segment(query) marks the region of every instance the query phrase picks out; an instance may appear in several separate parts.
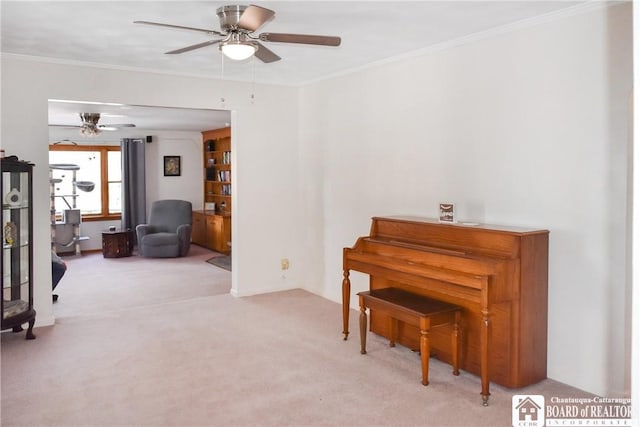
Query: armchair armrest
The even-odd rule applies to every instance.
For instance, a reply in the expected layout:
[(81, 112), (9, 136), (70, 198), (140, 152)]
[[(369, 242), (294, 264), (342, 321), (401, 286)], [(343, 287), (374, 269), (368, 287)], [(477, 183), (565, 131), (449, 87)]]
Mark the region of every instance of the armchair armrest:
[(176, 232), (178, 235), (180, 243), (180, 256), (187, 256), (190, 246), (191, 236), (191, 228), (192, 228), (191, 224), (182, 224), (177, 227)]
[(140, 224), (136, 226), (136, 232), (138, 239), (138, 241), (140, 241), (142, 237), (146, 235), (154, 232), (154, 228), (152, 225), (148, 224)]
[(149, 224), (140, 224), (136, 226), (136, 237), (138, 246), (138, 250), (140, 254), (144, 256), (143, 250), (142, 239), (145, 235), (153, 233), (153, 231), (154, 227)]

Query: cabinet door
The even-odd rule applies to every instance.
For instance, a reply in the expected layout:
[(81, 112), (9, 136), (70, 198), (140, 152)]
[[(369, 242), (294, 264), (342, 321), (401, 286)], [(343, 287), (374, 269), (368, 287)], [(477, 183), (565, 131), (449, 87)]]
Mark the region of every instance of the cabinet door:
[(221, 217), (216, 215), (208, 215), (207, 218), (207, 232), (209, 239), (207, 247), (213, 250), (218, 252), (222, 252), (223, 250), (220, 245), (220, 237), (222, 233), (222, 224)]
[(206, 227), (204, 215), (198, 212), (192, 212), (192, 228), (191, 239), (193, 243), (203, 246), (207, 246), (206, 243), (207, 239)]
[(222, 234), (221, 232), (222, 239), (221, 243), (223, 248), (222, 252), (229, 254), (231, 251), (231, 247), (229, 246), (231, 241), (231, 216), (226, 216), (221, 218), (222, 224)]
[(231, 241), (231, 222), (230, 217), (226, 216), (216, 216), (215, 221), (213, 226), (214, 232), (213, 231), (214, 236), (213, 249), (218, 252), (229, 254), (230, 252), (229, 242)]

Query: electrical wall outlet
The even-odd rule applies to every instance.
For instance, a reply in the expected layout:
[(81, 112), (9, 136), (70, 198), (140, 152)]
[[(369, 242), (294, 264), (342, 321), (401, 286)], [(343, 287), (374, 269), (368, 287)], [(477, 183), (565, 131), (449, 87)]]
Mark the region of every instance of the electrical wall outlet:
[(282, 259), (281, 260), (281, 270), (288, 270), (289, 268), (289, 262), (288, 258), (284, 258)]

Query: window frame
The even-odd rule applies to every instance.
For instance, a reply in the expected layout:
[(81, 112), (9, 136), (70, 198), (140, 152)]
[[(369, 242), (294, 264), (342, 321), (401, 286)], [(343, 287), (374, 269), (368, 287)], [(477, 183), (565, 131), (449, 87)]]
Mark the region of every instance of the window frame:
[(102, 214), (82, 214), (81, 216), (83, 221), (91, 222), (92, 221), (102, 221), (117, 220), (121, 219), (121, 213), (109, 213), (109, 192), (108, 169), (108, 152), (113, 151), (121, 151), (120, 146), (96, 145), (67, 145), (59, 144), (59, 145), (49, 145), (49, 151), (89, 151), (100, 152), (100, 161), (101, 208)]

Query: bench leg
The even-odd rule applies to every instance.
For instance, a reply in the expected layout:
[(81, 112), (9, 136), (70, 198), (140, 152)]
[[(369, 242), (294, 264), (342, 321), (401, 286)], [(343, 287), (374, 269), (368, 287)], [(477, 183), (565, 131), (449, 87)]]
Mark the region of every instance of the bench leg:
[(349, 333), (349, 312), (350, 300), (351, 286), (349, 276), (349, 269), (343, 271), (342, 294), (343, 323), (343, 328), (344, 340), (347, 340)]
[(424, 318), (424, 317), (420, 319), (420, 348), (422, 371), (422, 384), (426, 386), (429, 384), (428, 378), (429, 374), (429, 368), (430, 346), (429, 340), (430, 320), (429, 318)]
[(361, 354), (366, 354), (366, 344), (367, 324), (367, 320), (366, 307), (364, 303), (364, 299), (361, 295), (359, 299), (360, 309), (359, 323), (360, 329), (361, 350)]
[(459, 345), (460, 347), (459, 327), (460, 313), (458, 310), (455, 314), (455, 320), (453, 325), (452, 338), (452, 355), (453, 375), (458, 376), (459, 374)]

